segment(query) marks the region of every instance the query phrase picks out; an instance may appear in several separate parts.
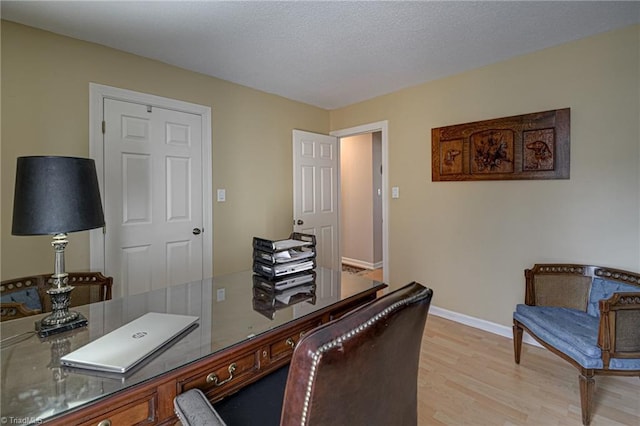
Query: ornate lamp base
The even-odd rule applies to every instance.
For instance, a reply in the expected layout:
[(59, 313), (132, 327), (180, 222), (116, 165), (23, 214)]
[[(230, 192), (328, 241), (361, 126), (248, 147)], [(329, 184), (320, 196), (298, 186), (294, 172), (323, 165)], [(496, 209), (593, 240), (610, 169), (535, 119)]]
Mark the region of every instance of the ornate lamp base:
[(59, 333), (82, 327), (86, 326), (88, 324), (88, 320), (82, 315), (76, 312), (72, 312), (78, 315), (76, 318), (68, 322), (64, 323), (49, 325), (44, 324), (44, 320), (35, 322), (35, 328), (39, 337), (47, 337)]
[(46, 291), (51, 296), (52, 306), (52, 313), (34, 324), (37, 332), (40, 337), (45, 337), (62, 332), (85, 326), (88, 324), (88, 320), (78, 312), (68, 310), (70, 302), (70, 293), (75, 288), (66, 284), (66, 275), (63, 281), (63, 287), (54, 287)]

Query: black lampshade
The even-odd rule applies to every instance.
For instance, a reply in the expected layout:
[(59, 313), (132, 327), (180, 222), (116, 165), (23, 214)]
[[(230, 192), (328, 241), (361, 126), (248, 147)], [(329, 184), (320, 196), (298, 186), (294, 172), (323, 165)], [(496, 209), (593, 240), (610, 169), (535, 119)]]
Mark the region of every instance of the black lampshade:
[(35, 156), (31, 157), (18, 157), (17, 163), (12, 230), (12, 235), (42, 235), (74, 232), (101, 227), (105, 224), (94, 160), (85, 158), (44, 156)]

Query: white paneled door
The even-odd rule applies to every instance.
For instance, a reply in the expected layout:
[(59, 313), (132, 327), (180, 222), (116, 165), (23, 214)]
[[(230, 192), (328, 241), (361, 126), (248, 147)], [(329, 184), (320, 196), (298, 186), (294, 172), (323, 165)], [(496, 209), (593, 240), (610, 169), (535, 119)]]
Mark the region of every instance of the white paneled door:
[(118, 100), (104, 98), (104, 207), (107, 225), (105, 236), (105, 273), (114, 277), (114, 282), (119, 283), (121, 297), (173, 285), (203, 279), (203, 246), (202, 231), (203, 222), (202, 193), (202, 119), (200, 115)]
[(341, 269), (339, 247), (338, 177), (339, 163), (338, 138), (331, 136), (307, 132), (299, 130), (293, 130), (293, 176), (294, 210), (293, 215), (295, 232), (310, 233), (316, 235), (317, 245), (317, 265), (337, 270)]

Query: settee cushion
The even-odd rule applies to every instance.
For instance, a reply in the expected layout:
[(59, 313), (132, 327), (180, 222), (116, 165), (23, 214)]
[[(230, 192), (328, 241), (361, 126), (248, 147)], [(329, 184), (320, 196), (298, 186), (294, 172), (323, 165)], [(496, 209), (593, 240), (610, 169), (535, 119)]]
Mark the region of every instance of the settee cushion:
[(601, 350), (597, 345), (598, 319), (584, 312), (572, 309), (555, 307), (531, 306), (518, 304), (513, 317), (524, 325), (539, 338), (572, 358), (585, 368), (602, 368)]
[[(601, 350), (597, 344), (599, 319), (584, 312), (572, 309), (555, 307), (533, 306), (518, 304), (513, 317), (527, 328), (541, 340), (569, 356), (585, 368), (603, 369), (603, 362), (601, 356)], [(621, 359), (611, 358), (608, 369), (617, 370), (631, 370), (640, 369), (640, 359)]]
[(587, 313), (592, 316), (596, 317), (600, 317), (599, 304), (599, 300), (608, 299), (615, 293), (628, 292), (639, 292), (639, 287), (618, 282), (610, 281), (599, 278), (594, 278), (592, 282), (587, 309)]

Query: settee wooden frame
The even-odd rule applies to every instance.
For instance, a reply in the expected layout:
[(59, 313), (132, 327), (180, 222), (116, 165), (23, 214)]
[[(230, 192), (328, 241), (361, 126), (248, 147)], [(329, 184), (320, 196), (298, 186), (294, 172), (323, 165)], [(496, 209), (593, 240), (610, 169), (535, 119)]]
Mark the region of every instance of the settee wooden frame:
[(619, 282), (638, 287), (638, 292), (628, 293), (616, 293), (608, 299), (599, 301), (600, 316), (597, 345), (602, 351), (603, 369), (585, 368), (571, 357), (542, 340), (516, 319), (513, 322), (513, 338), (515, 363), (520, 364), (523, 333), (525, 331), (543, 346), (555, 354), (567, 361), (579, 370), (579, 378), (582, 420), (584, 425), (588, 425), (591, 420), (595, 382), (594, 376), (599, 375), (628, 376), (640, 376), (640, 370), (615, 370), (609, 368), (611, 358), (640, 358), (640, 341), (622, 344), (617, 339), (617, 331), (624, 322), (633, 321), (639, 330), (640, 323), (636, 322), (640, 315), (640, 274), (621, 270), (591, 265), (569, 264), (536, 264), (530, 269), (525, 269), (525, 304), (532, 306), (557, 306), (587, 311), (588, 295), (594, 278), (601, 278), (610, 281)]

